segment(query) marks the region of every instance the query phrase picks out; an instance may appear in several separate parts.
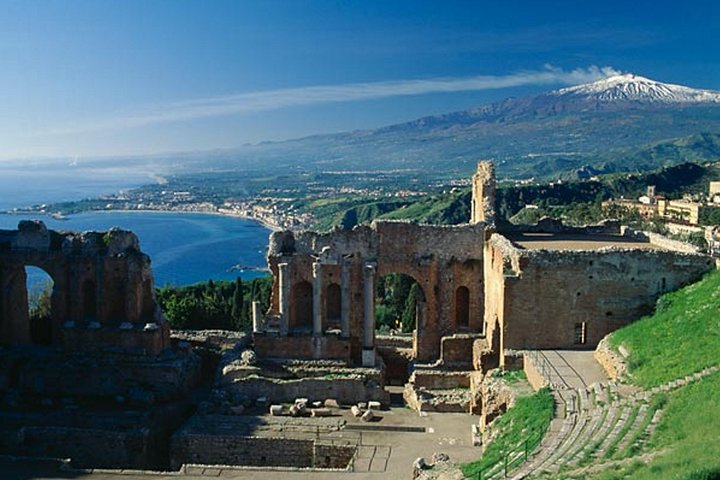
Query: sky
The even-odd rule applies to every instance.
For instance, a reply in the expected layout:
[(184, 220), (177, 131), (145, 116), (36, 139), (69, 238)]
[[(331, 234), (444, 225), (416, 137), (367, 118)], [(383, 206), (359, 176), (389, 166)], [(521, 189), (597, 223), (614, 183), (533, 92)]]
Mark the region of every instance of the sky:
[(661, 81), (720, 91), (720, 1), (687, 1), (682, 2), (638, 1), (555, 2), (545, 1), (299, 0), (0, 0), (0, 161), (42, 157), (78, 159), (107, 156), (228, 148), (248, 143), (383, 126), (434, 114), (459, 110), (513, 96), (529, 95), (572, 84), (583, 83), (618, 72), (633, 73)]

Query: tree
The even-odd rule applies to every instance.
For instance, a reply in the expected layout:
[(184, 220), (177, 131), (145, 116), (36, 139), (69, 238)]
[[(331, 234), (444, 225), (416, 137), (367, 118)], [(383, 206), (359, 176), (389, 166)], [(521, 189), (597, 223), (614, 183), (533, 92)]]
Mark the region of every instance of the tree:
[(246, 323), (247, 318), (243, 318), (245, 310), (244, 307), (245, 303), (244, 300), (244, 290), (241, 277), (237, 277), (234, 288), (233, 293), (231, 309), (231, 315), (234, 321), (237, 330), (242, 330)]
[(416, 327), (416, 313), (418, 300), (422, 297), (419, 285), (417, 283), (413, 283), (407, 297), (401, 319), (401, 324), (402, 332), (407, 333), (411, 332)]

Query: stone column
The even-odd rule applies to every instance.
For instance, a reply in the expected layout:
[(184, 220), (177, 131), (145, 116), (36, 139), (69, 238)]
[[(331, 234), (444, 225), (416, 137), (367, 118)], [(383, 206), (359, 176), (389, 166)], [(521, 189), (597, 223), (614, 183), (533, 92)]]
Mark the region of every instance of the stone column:
[(281, 336), (286, 336), (288, 332), (289, 322), (289, 298), (290, 290), (289, 267), (289, 263), (278, 263), (279, 279), (279, 299), (280, 319), (280, 323), (279, 327)]
[(350, 288), (350, 264), (343, 262), (341, 265), (341, 317), (340, 321), (341, 329), (341, 336), (344, 338), (350, 338), (350, 301), (351, 297)]
[(261, 310), (260, 301), (252, 301), (253, 330), (253, 333), (261, 333), (264, 329), (264, 321)]
[(322, 336), (322, 268), (322, 264), (316, 261), (313, 265), (313, 336), (317, 337)]
[(375, 330), (375, 316), (374, 299), (375, 289), (374, 284), (375, 266), (371, 264), (365, 264), (363, 269), (364, 283), (364, 310), (363, 333), (363, 344), (362, 363), (364, 367), (375, 367), (375, 352), (374, 348)]

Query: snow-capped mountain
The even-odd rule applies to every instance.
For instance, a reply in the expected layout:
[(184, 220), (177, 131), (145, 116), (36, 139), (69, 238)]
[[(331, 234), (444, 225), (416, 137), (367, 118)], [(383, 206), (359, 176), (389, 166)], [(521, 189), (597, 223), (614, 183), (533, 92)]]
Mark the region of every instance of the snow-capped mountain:
[(579, 97), (588, 100), (606, 103), (619, 102), (666, 103), (678, 104), (687, 103), (720, 103), (720, 92), (692, 88), (684, 86), (659, 82), (644, 77), (631, 74), (623, 74), (605, 78), (592, 83), (565, 88), (551, 92), (547, 95), (559, 97)]
[[(687, 160), (685, 150), (697, 153), (696, 159), (717, 160), (720, 126), (720, 92), (662, 83), (631, 74), (605, 78), (592, 83), (564, 88), (522, 98), (512, 98), (459, 111), (436, 115), (375, 129), (320, 135), (281, 142), (272, 142), (238, 149), (213, 163), (220, 168), (236, 168), (240, 164), (265, 166), (271, 162), (291, 168), (331, 170), (405, 169), (463, 176), (473, 169), (478, 158), (493, 158), (500, 174), (515, 178), (551, 176), (590, 165), (602, 171), (615, 171), (651, 169)], [(619, 152), (629, 152), (661, 142), (663, 147), (640, 156), (618, 158)], [(667, 142), (682, 137), (692, 138), (691, 145), (667, 146)], [(198, 165), (207, 166), (208, 154), (196, 155)]]

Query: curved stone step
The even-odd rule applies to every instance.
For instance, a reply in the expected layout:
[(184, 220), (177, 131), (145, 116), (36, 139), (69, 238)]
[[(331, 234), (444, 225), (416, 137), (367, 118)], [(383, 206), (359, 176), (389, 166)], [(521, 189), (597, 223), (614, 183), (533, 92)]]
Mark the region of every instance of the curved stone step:
[(604, 458), (609, 448), (619, 433), (624, 427), (627, 420), (630, 414), (631, 408), (626, 405), (620, 407), (619, 414), (614, 425), (607, 436), (606, 436), (598, 450), (594, 454), (595, 458)]
[(580, 413), (570, 433), (563, 440), (545, 461), (543, 464), (538, 465), (538, 468), (542, 470), (549, 470), (557, 461), (563, 455), (574, 445), (577, 439), (590, 422), (590, 418), (584, 413)]
[(630, 444), (636, 433), (644, 421), (646, 417), (649, 407), (647, 404), (642, 404), (640, 406), (634, 422), (633, 423), (623, 439), (620, 442), (617, 447), (617, 452), (620, 452), (620, 458), (624, 458), (626, 455), (622, 454), (629, 448)]
[(595, 432), (581, 448), (579, 448), (574, 456), (566, 465), (571, 467), (579, 464), (584, 458), (588, 457), (592, 458), (594, 453), (604, 441), (617, 422), (619, 417), (617, 408), (611, 406), (607, 411), (599, 427)]

